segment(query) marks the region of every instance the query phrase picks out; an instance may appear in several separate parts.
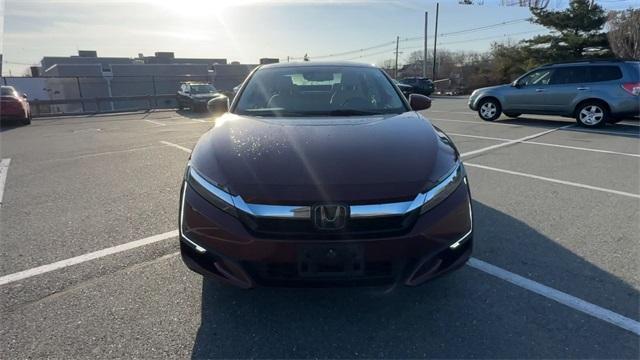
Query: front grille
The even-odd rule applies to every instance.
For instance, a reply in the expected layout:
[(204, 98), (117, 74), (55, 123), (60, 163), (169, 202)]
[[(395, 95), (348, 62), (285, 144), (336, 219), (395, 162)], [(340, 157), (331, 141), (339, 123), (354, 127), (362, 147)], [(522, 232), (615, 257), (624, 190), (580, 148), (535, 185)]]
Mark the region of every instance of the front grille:
[(337, 240), (374, 238), (403, 235), (410, 231), (416, 221), (418, 215), (417, 211), (415, 211), (403, 216), (393, 216), (373, 218), (352, 218), (348, 219), (345, 227), (339, 230), (322, 230), (316, 229), (311, 219), (288, 219), (266, 218), (254, 217), (243, 213), (239, 215), (244, 224), (253, 235), (263, 238), (286, 239), (333, 239)]

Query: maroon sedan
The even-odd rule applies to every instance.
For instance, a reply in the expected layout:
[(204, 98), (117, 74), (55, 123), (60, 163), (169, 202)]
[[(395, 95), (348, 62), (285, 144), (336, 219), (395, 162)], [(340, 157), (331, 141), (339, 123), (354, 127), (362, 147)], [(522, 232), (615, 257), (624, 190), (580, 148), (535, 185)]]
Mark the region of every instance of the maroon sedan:
[(193, 271), (244, 288), (259, 286), (319, 286), (405, 284), (415, 285), (462, 266), (470, 256), (472, 248), (472, 207), (467, 178), (458, 153), (450, 138), (417, 112), (431, 105), (429, 97), (413, 94), (406, 100), (390, 78), (378, 67), (348, 63), (283, 63), (259, 67), (246, 80), (229, 109), (197, 143), (187, 166), (180, 199), (180, 243), (183, 261)]
[(19, 95), (17, 91), (11, 86), (1, 86), (0, 120), (16, 120), (26, 125), (31, 123), (31, 114), (30, 107), (25, 95)]

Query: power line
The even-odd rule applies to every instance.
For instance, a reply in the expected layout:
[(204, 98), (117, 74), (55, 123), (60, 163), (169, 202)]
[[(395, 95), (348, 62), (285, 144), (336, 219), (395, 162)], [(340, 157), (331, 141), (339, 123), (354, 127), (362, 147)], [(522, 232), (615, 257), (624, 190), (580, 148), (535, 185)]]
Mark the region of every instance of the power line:
[[(368, 51), (395, 44), (394, 40), (382, 43), (381, 43), (364, 48), (349, 50), (343, 52), (312, 56), (312, 59), (321, 59), (344, 56)], [(496, 27), (509, 25), (529, 20), (526, 18), (521, 18), (519, 19), (514, 19), (479, 27), (466, 29), (453, 32), (445, 33), (439, 35), (438, 38), (443, 37), (452, 36), (469, 32), (478, 31), (494, 28)], [(404, 42), (408, 41), (423, 40), (425, 36), (419, 36), (415, 37), (410, 37), (399, 39)], [(301, 60), (303, 57), (291, 57), (290, 60)]]
[[(527, 31), (507, 34), (501, 35), (497, 35), (482, 37), (453, 41), (445, 42), (440, 44), (440, 46), (457, 44), (470, 42), (477, 41), (494, 39), (499, 38), (503, 38), (516, 35), (521, 35), (541, 32), (538, 30), (531, 30)], [(345, 60), (354, 60), (362, 58), (365, 58), (386, 53), (390, 54), (394, 54), (395, 47), (390, 47), (392, 48), (387, 48), (381, 51), (376, 52), (372, 53), (364, 54), (354, 57)], [(415, 49), (422, 48), (422, 46), (414, 46), (412, 47), (402, 47), (398, 50), (410, 50)]]

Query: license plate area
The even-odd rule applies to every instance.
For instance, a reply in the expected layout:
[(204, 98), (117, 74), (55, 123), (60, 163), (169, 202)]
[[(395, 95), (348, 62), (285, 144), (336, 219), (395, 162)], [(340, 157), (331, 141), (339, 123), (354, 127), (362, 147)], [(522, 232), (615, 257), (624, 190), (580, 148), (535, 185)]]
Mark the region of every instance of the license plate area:
[(364, 261), (363, 250), (361, 246), (353, 245), (341, 245), (337, 246), (331, 245), (314, 245), (301, 248), (299, 252), (298, 267), (298, 272), (301, 277), (346, 277), (359, 276), (364, 273)]

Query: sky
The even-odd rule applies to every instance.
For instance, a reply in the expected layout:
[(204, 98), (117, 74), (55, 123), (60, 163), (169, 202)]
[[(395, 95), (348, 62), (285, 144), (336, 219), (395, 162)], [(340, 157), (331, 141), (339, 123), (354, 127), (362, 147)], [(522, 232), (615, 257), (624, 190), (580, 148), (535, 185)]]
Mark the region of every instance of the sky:
[[(0, 0), (3, 31), (0, 42), (3, 54), (3, 75), (23, 75), (29, 65), (37, 65), (43, 56), (68, 56), (77, 54), (77, 50), (97, 50), (99, 56), (136, 57), (139, 52), (149, 56), (158, 51), (173, 51), (177, 57), (225, 58), (243, 63), (257, 63), (260, 57), (274, 57), (286, 61), (287, 57), (300, 58), (306, 54), (313, 60), (351, 60), (378, 64), (394, 56), (396, 35), (400, 37), (400, 62), (404, 62), (411, 52), (423, 48), (424, 12), (429, 11), (428, 44), (432, 48), (435, 22), (435, 0), (324, 0), (116, 0)], [(494, 41), (516, 41), (548, 32), (543, 27), (524, 21), (531, 15), (528, 8), (498, 6), (499, 0), (484, 0), (484, 6), (460, 6), (457, 0), (440, 0), (438, 49), (486, 51)], [(595, 0), (607, 9), (639, 8), (640, 0)], [(567, 6), (568, 0), (551, 0), (551, 8), (560, 9)], [(345, 55), (325, 57), (351, 51)]]

